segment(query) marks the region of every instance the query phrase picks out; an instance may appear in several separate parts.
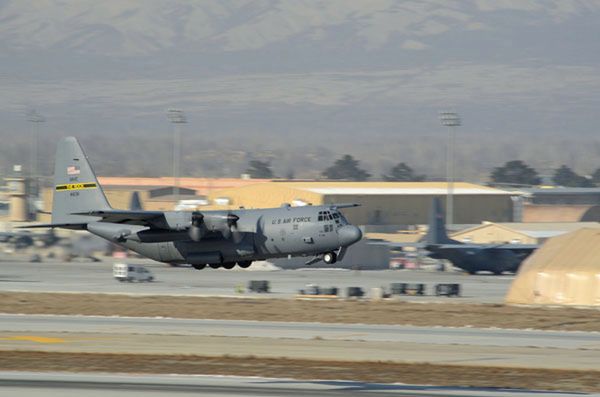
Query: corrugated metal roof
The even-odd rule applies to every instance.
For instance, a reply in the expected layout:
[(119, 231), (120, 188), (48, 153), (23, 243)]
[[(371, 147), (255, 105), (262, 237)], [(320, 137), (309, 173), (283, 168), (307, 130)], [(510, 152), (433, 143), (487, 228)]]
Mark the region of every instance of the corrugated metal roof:
[(541, 195), (599, 195), (600, 193), (600, 188), (590, 188), (553, 187), (549, 188), (522, 188), (518, 189), (519, 191), (530, 194)]
[[(327, 195), (445, 195), (449, 192), (447, 189), (435, 188), (422, 188), (418, 189), (408, 188), (310, 188), (308, 189), (304, 189), (315, 193)], [(498, 190), (499, 191), (492, 191), (484, 189), (454, 189), (453, 194), (456, 195), (512, 195), (511, 193)]]
[(600, 228), (600, 223), (596, 222), (539, 222), (535, 223), (499, 223), (500, 225), (529, 234), (530, 233), (547, 231), (568, 232), (578, 230), (584, 228)]
[[(443, 182), (348, 182), (326, 181), (321, 181), (317, 182), (277, 182), (288, 187), (325, 195), (443, 195), (447, 194), (447, 183)], [(480, 185), (462, 182), (454, 183), (454, 195), (515, 195), (515, 193)]]

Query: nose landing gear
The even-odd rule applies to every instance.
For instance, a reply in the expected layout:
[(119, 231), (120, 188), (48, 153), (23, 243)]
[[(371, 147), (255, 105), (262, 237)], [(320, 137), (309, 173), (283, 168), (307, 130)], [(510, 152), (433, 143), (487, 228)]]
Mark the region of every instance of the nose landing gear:
[(327, 264), (333, 264), (337, 262), (337, 254), (334, 252), (328, 252), (324, 254), (323, 255), (323, 262)]

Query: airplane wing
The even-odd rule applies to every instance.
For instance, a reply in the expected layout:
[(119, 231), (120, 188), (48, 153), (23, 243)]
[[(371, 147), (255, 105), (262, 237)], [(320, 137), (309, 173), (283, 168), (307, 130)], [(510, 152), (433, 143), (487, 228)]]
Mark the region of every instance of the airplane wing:
[(422, 248), (426, 247), (426, 243), (424, 242), (392, 242), (384, 240), (370, 239), (371, 240), (367, 243), (370, 245), (378, 245), (387, 246), (393, 248), (414, 247), (418, 248)]
[(167, 223), (165, 219), (164, 212), (160, 211), (142, 211), (120, 210), (99, 210), (97, 211), (93, 211), (73, 213), (70, 215), (96, 216), (101, 218), (101, 222), (136, 225), (147, 226), (151, 227), (164, 228)]

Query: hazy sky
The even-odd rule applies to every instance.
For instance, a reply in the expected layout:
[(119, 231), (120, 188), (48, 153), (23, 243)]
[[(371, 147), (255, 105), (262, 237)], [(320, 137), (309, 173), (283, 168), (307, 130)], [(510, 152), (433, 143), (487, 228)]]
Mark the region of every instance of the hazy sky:
[(307, 139), (317, 139), (335, 153), (349, 152), (364, 144), (386, 145), (382, 155), (389, 157), (395, 152), (406, 155), (406, 137), (419, 137), (440, 144), (446, 139), (437, 119), (437, 111), (449, 108), (459, 110), (465, 122), (461, 130), (464, 136), (489, 138), (530, 137), (535, 135), (592, 140), (598, 135), (600, 100), (600, 0), (463, 0), (393, 1), (389, 0), (259, 1), (228, 0), (184, 1), (16, 1), (0, 0), (0, 133), (4, 136), (30, 131), (24, 115), (28, 108), (36, 108), (48, 118), (42, 129), (49, 136), (72, 134), (88, 137), (129, 134), (158, 137), (170, 131), (164, 111), (172, 106), (184, 109), (190, 121), (187, 131), (209, 140), (231, 141), (231, 149), (266, 150), (305, 146)]

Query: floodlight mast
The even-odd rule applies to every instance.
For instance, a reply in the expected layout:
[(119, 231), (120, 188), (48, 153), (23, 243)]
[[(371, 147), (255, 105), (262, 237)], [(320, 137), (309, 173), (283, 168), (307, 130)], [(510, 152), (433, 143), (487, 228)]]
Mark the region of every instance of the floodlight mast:
[(39, 130), (38, 125), (46, 121), (45, 117), (34, 109), (32, 109), (27, 112), (27, 121), (31, 123), (31, 140), (30, 163), (29, 175), (30, 179), (30, 187), (32, 194), (39, 197), (38, 174), (38, 152)]
[(447, 225), (454, 225), (454, 205), (453, 201), (455, 172), (454, 167), (455, 143), (455, 131), (456, 127), (461, 126), (461, 117), (455, 112), (444, 111), (446, 112), (440, 112), (439, 116), (442, 126), (448, 127), (448, 139), (446, 157), (446, 170), (447, 190), (446, 211)]
[(173, 135), (173, 167), (174, 189), (174, 196), (175, 200), (179, 200), (180, 186), (180, 168), (181, 146), (181, 133), (180, 128), (181, 124), (186, 124), (187, 120), (184, 112), (179, 109), (168, 109), (167, 114), (168, 119), (173, 125), (174, 132)]

